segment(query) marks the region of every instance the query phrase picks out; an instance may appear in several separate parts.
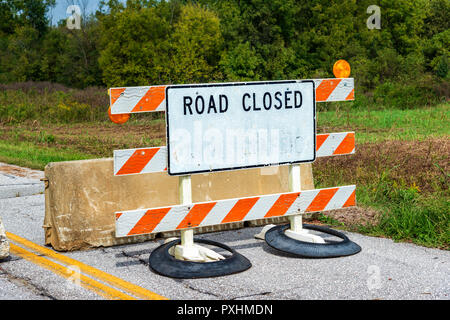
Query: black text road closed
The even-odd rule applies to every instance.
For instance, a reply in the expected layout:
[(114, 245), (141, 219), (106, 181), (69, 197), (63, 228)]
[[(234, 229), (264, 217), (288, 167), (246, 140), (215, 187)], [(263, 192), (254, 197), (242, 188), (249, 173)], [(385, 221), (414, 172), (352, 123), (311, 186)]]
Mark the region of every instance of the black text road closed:
[(188, 85), (168, 86), (166, 90), (166, 105), (168, 160), (168, 172), (172, 175), (178, 175), (291, 163), (310, 162), (315, 161), (315, 90), (313, 81), (289, 81)]

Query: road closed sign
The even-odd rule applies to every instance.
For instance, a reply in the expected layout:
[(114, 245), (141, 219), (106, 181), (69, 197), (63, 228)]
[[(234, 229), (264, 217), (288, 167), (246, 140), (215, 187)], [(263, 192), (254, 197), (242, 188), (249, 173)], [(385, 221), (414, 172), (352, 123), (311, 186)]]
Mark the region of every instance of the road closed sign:
[(168, 169), (169, 175), (185, 175), (205, 172), (308, 162), (314, 161), (316, 148), (315, 93), (314, 81), (309, 80), (302, 81), (290, 81), (181, 85), (167, 86), (166, 91), (166, 110)]

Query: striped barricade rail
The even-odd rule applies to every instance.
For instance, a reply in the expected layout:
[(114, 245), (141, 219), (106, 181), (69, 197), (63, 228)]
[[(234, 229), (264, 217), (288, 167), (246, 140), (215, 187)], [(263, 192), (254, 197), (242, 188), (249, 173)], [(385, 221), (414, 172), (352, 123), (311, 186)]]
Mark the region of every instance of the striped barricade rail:
[(267, 218), (286, 216), (296, 214), (339, 209), (355, 205), (355, 185), (341, 187), (311, 190), (306, 191), (275, 194), (244, 198), (240, 198), (165, 207), (116, 212), (116, 237), (121, 237), (170, 231), (196, 227), (200, 227)]
[[(167, 171), (167, 148), (164, 146), (160, 147), (143, 148), (119, 150), (114, 150), (114, 175), (120, 176), (125, 175), (150, 173)], [(316, 157), (322, 157), (351, 154), (355, 152), (355, 132), (345, 132), (343, 133), (317, 134), (316, 138)]]
[[(109, 90), (111, 111), (112, 114), (122, 114), (146, 112), (150, 112), (165, 111), (165, 91), (167, 86), (142, 86), (138, 87), (130, 87), (112, 88)], [(344, 78), (342, 79), (314, 79), (316, 91), (316, 102), (324, 102), (347, 101), (354, 100), (354, 78)]]

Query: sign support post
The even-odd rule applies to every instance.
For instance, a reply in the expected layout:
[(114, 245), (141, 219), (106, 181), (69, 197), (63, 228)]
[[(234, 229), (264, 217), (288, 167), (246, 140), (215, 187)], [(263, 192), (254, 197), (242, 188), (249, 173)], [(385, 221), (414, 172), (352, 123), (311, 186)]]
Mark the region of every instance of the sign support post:
[[(289, 178), (288, 184), (289, 182), (289, 191), (292, 192), (301, 191), (301, 169), (299, 164), (294, 164), (289, 166), (289, 175), (288, 180)], [(299, 215), (295, 215), (289, 216), (290, 224), (290, 230), (293, 232), (301, 232), (302, 228), (302, 216), (300, 213)]]
[[(179, 190), (180, 204), (188, 204), (192, 203), (192, 195), (191, 178), (191, 174), (186, 176), (180, 176), (179, 181)], [(185, 229), (181, 230), (181, 246), (188, 247), (192, 247), (193, 243), (193, 229), (189, 228), (190, 229)]]
[[(187, 228), (181, 230), (180, 241), (181, 239), (181, 244), (175, 246), (174, 251), (174, 255), (176, 259), (183, 260), (198, 262), (203, 262), (216, 261), (225, 259), (226, 258), (219, 254), (214, 251), (196, 244), (194, 244), (194, 232), (193, 228)], [(185, 175), (179, 177), (179, 190), (180, 204), (187, 205), (192, 204), (192, 196), (191, 175)]]
[[(305, 229), (303, 229), (302, 214), (298, 214), (289, 216), (290, 224), (290, 229), (287, 229), (285, 233), (288, 237), (301, 241), (311, 242), (316, 243), (325, 243), (325, 241), (319, 236), (311, 234)], [(301, 168), (300, 164), (293, 164), (289, 166), (289, 192), (299, 192), (302, 190), (301, 185)]]

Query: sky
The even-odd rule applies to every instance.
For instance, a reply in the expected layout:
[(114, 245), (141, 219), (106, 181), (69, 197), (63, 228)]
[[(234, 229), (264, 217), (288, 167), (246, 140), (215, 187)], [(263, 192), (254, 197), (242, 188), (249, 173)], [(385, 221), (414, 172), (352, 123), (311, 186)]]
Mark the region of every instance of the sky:
[[(83, 3), (87, 4), (86, 9), (86, 14), (94, 13), (98, 8), (100, 0), (56, 0), (56, 6), (49, 12), (49, 16), (53, 25), (56, 25), (59, 20), (63, 19), (67, 19), (70, 15), (66, 13), (68, 6), (74, 4), (79, 5), (81, 8)], [(125, 0), (122, 1), (125, 2)]]

